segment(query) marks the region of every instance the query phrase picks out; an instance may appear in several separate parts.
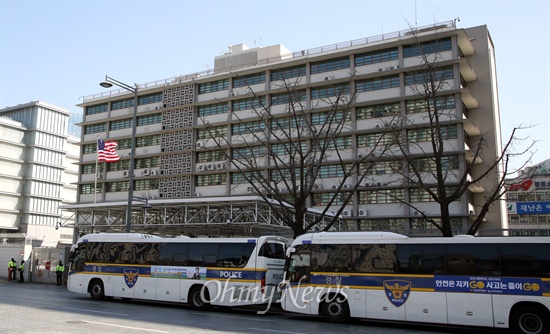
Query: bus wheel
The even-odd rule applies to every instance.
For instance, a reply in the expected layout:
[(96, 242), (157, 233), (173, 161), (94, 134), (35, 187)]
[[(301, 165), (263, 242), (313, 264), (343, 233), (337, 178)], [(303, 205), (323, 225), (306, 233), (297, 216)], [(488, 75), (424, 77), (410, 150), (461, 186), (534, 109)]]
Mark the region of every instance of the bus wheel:
[(348, 320), (350, 315), (349, 307), (347, 302), (342, 295), (332, 295), (322, 302), (321, 307), (321, 312), (326, 320), (333, 323), (342, 323)]
[[(208, 309), (210, 305), (209, 300), (210, 299), (208, 289), (204, 286), (196, 286), (191, 289), (189, 293), (189, 302), (192, 308), (196, 310), (204, 310)], [(204, 287), (204, 293), (202, 292)], [(205, 299), (203, 299), (203, 294), (204, 296)]]
[(91, 298), (95, 300), (102, 300), (105, 298), (104, 291), (104, 287), (102, 281), (99, 279), (94, 279), (90, 284), (89, 290)]
[(518, 309), (513, 313), (511, 321), (511, 327), (515, 333), (526, 334), (537, 334), (548, 333), (550, 330), (550, 320), (547, 314), (540, 309), (535, 307), (530, 306), (526, 306)]

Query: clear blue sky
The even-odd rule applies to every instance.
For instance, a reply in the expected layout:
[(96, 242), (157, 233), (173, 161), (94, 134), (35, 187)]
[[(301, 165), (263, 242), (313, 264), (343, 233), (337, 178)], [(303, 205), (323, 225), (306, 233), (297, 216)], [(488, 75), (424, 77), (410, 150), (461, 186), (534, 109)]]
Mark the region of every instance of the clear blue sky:
[(459, 28), (487, 25), (495, 45), (496, 52), (503, 140), (507, 139), (512, 128), (520, 124), (538, 125), (528, 133), (532, 139), (539, 140), (532, 165), (550, 158), (550, 0), (528, 1), (444, 1), (374, 1), (370, 0), (304, 1), (210, 1), (206, 0), (188, 1), (119, 1), (83, 0), (51, 1), (0, 0), (0, 108), (40, 100), (73, 111), (82, 111), (77, 105), (80, 97), (105, 91), (98, 84), (106, 74), (128, 84), (149, 82), (213, 68), (214, 58), (227, 50), (228, 45), (244, 43), (250, 47), (282, 44), (293, 52), (305, 49), (408, 29), (409, 25), (423, 26), (460, 18)]

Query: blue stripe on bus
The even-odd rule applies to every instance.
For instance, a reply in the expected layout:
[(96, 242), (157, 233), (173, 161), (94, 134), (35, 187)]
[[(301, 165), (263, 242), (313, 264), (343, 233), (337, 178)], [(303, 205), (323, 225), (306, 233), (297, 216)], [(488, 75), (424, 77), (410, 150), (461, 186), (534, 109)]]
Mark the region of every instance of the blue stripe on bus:
[(391, 291), (392, 288), (407, 288), (411, 290), (460, 293), (473, 293), (490, 294), (517, 295), (546, 296), (550, 295), (550, 279), (518, 277), (478, 276), (474, 277), (468, 276), (420, 275), (416, 276), (384, 274), (363, 274), (341, 273), (328, 273), (312, 272), (309, 282), (290, 282), (291, 287), (312, 285), (319, 286), (335, 286), (371, 289), (387, 289)]

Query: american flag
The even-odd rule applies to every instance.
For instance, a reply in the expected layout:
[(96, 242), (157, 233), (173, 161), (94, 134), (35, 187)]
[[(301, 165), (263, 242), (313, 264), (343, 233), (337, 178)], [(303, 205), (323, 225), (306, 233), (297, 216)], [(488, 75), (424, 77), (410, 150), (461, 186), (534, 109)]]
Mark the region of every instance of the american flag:
[(118, 143), (114, 141), (106, 141), (106, 142), (100, 139), (98, 139), (97, 146), (98, 162), (115, 162), (120, 160), (120, 158), (116, 152), (116, 150), (115, 150), (118, 145)]

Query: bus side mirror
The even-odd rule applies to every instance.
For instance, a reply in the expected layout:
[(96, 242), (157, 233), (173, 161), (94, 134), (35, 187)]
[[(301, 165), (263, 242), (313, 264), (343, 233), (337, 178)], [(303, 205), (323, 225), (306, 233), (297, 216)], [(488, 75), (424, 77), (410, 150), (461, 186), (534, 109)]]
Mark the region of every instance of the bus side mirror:
[(290, 254), (295, 252), (297, 250), (293, 247), (289, 247), (286, 251), (286, 256), (289, 257), (290, 257)]

